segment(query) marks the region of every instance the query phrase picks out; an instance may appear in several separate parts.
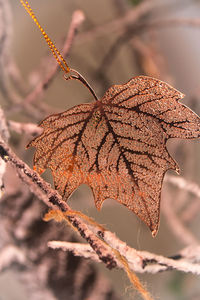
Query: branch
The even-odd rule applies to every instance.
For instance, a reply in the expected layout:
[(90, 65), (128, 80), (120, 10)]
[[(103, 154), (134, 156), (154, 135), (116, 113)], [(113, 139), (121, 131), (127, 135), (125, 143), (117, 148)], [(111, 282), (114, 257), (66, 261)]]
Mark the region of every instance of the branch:
[(199, 242), (197, 238), (192, 234), (190, 230), (187, 229), (187, 228), (180, 219), (175, 212), (173, 208), (173, 201), (172, 197), (168, 197), (166, 194), (162, 202), (163, 210), (163, 214), (165, 215), (167, 223), (168, 223), (173, 233), (183, 244), (187, 246), (190, 245), (195, 245), (199, 244)]
[[(117, 238), (112, 232), (106, 231), (104, 235), (104, 240), (110, 245), (115, 248), (125, 257), (126, 257), (128, 262), (129, 262), (130, 268), (138, 272), (143, 273), (148, 272), (155, 273), (168, 270), (176, 269), (185, 272), (190, 272), (200, 275), (200, 264), (195, 265), (190, 263), (178, 261), (158, 255), (144, 251), (138, 251), (133, 248), (131, 248)], [(196, 252), (200, 249), (199, 245), (195, 245), (190, 248), (198, 250)], [(153, 265), (155, 259), (155, 263), (161, 265), (154, 267)]]
[(160, 29), (164, 27), (170, 27), (181, 26), (185, 26), (200, 27), (200, 18), (175, 18), (171, 19), (164, 19), (153, 21), (147, 22), (149, 23), (142, 24), (142, 26), (146, 27), (147, 30), (151, 30), (153, 28)]
[[(44, 79), (38, 83), (34, 89), (27, 95), (23, 101), (22, 100), (18, 95), (13, 93), (12, 97), (10, 102), (16, 104), (12, 106), (6, 111), (9, 113), (17, 112), (23, 110), (29, 116), (33, 117), (37, 119), (42, 119), (41, 115), (45, 112), (49, 112), (49, 107), (43, 103), (40, 103), (40, 106), (38, 107), (32, 105), (35, 100), (38, 99), (47, 88), (50, 83), (51, 83), (57, 72), (59, 67), (58, 66), (56, 62), (52, 67), (51, 69)], [(64, 43), (63, 50), (63, 56), (67, 56), (68, 55), (75, 37), (78, 28), (84, 20), (84, 16), (82, 11), (75, 11), (73, 15), (72, 14), (72, 19), (66, 39)]]
[[(38, 173), (31, 169), (13, 153), (9, 147), (0, 136), (0, 156), (6, 163), (10, 163), (14, 167), (22, 181), (27, 184), (33, 194), (34, 194), (39, 198), (49, 207), (54, 208), (56, 207), (63, 212), (71, 210), (69, 206), (63, 201), (61, 197), (56, 191), (51, 188), (50, 184), (46, 183), (38, 174)], [(90, 245), (97, 254), (100, 260), (104, 262), (109, 269), (116, 267), (116, 261), (109, 247), (108, 247), (88, 228), (89, 227), (76, 216), (69, 216), (68, 219), (72, 226), (76, 228), (79, 233)]]
[(177, 176), (167, 175), (165, 178), (166, 181), (172, 184), (177, 186), (178, 188), (183, 189), (191, 193), (197, 197), (200, 198), (200, 186), (193, 182), (189, 182), (189, 181), (180, 176)]
[[(62, 200), (61, 196), (46, 183), (35, 171), (30, 169), (27, 165), (16, 156), (5, 142), (0, 137), (0, 156), (6, 163), (10, 163), (16, 170), (21, 179), (24, 183), (28, 184), (30, 189), (36, 196), (40, 198), (50, 207), (55, 207), (59, 208), (59, 212), (65, 215), (65, 217), (72, 227), (76, 229), (83, 238), (87, 241), (94, 251), (100, 260), (105, 263), (106, 267), (110, 269), (117, 267), (117, 258), (120, 260), (130, 280), (133, 285), (142, 296), (146, 300), (153, 300), (147, 291), (140, 282), (137, 276), (130, 270), (129, 265), (126, 259), (122, 257), (120, 253), (109, 245), (100, 239), (104, 236), (104, 231), (98, 231), (99, 237), (89, 228), (93, 225), (88, 226), (80, 219), (82, 218), (77, 217), (75, 212), (70, 215), (70, 211), (73, 212), (67, 204)], [(45, 219), (49, 221), (49, 218)], [(67, 212), (69, 214), (67, 217)]]
[(8, 122), (8, 126), (10, 130), (14, 131), (19, 134), (25, 134), (35, 136), (41, 134), (42, 130), (39, 126), (33, 123), (22, 123), (9, 120)]
[[(117, 31), (119, 35), (115, 42), (114, 42), (105, 56), (100, 66), (100, 68), (104, 70), (104, 74), (106, 69), (110, 66), (116, 57), (116, 55), (120, 50), (121, 47), (134, 37), (142, 34), (153, 29), (158, 30), (166, 27), (185, 26), (200, 27), (200, 18), (193, 19), (191, 18), (185, 18), (178, 19), (178, 18), (152, 21), (147, 20), (147, 21), (142, 22), (142, 17), (147, 14), (150, 13), (152, 8), (154, 8), (156, 1), (153, 3), (149, 1), (146, 7), (146, 2), (142, 2), (144, 5), (145, 9), (140, 9), (142, 4), (137, 6), (135, 10), (135, 16), (133, 11), (134, 18), (133, 16), (132, 22), (128, 23), (125, 21), (120, 25), (124, 27)], [(101, 30), (98, 30), (95, 32), (93, 31), (87, 33), (79, 36), (78, 42), (83, 40), (84, 41), (90, 38), (90, 34), (94, 38), (99, 35), (99, 31), (101, 34)], [(107, 34), (113, 33), (112, 27), (110, 28), (109, 24), (102, 29), (102, 33)], [(127, 15), (125, 15), (124, 20), (126, 19)], [(137, 10), (138, 7), (138, 12)]]
[(166, 176), (166, 181), (172, 184), (177, 186), (177, 187), (190, 193), (196, 197), (189, 206), (185, 207), (183, 211), (181, 213), (181, 220), (185, 222), (189, 222), (194, 219), (195, 215), (196, 215), (199, 213), (200, 203), (199, 198), (200, 200), (200, 186), (197, 184), (193, 182), (191, 182), (187, 180), (182, 177), (174, 176)]
[[(137, 251), (136, 249), (128, 247), (126, 244), (116, 238), (116, 236), (113, 240), (113, 234), (109, 232), (106, 232), (107, 240), (109, 235), (113, 241), (112, 244), (116, 245), (120, 245), (120, 250), (122, 254), (128, 262), (131, 270), (135, 272), (142, 273), (149, 273), (154, 274), (165, 271), (172, 270), (176, 270), (181, 271), (187, 273), (192, 273), (200, 276), (200, 246), (194, 247), (189, 247), (184, 249), (178, 254), (173, 257), (168, 258), (158, 255), (144, 251)], [(48, 241), (48, 246), (53, 249), (61, 249), (64, 251), (70, 251), (76, 256), (93, 259), (96, 262), (100, 262), (99, 258), (89, 245), (85, 244), (67, 242), (57, 241)], [(117, 262), (117, 267), (124, 268), (124, 267), (118, 259)]]
[(103, 35), (111, 34), (115, 32), (119, 33), (117, 34), (122, 34), (127, 30), (127, 26), (134, 26), (138, 21), (151, 12), (154, 8), (158, 6), (158, 1), (156, 0), (145, 0), (147, 1), (143, 1), (133, 9), (130, 10), (122, 17), (102, 25), (98, 26), (94, 29), (84, 33), (80, 34), (77, 40), (77, 43), (87, 42)]
[[(102, 261), (106, 264), (108, 268), (112, 268), (119, 264), (117, 260), (112, 253), (110, 247), (120, 252), (127, 260), (131, 269), (141, 273), (146, 272), (156, 273), (164, 270), (175, 269), (196, 274), (200, 274), (200, 266), (192, 264), (184, 260), (178, 261), (142, 251), (138, 251), (129, 247), (109, 231), (101, 232), (101, 237), (109, 246), (107, 247), (104, 242), (100, 241), (95, 234), (97, 230), (97, 228), (89, 229), (92, 225), (88, 226), (77, 217), (75, 216), (69, 216), (69, 222), (78, 230), (81, 235), (90, 245), (94, 251), (91, 257), (95, 257), (94, 254)], [(6, 163), (9, 162), (16, 170), (21, 179), (28, 185), (32, 192), (50, 207), (56, 207), (65, 212), (71, 209), (62, 199), (61, 196), (46, 183), (36, 172), (32, 170), (14, 154), (5, 142), (0, 138), (0, 156)], [(87, 246), (85, 252), (90, 253)], [(200, 248), (192, 248), (196, 250)], [(95, 233), (92, 232), (96, 230)]]
[[(166, 219), (174, 235), (175, 234), (179, 239), (179, 240), (187, 246), (191, 245), (198, 245), (199, 241), (184, 224), (180, 217), (178, 217), (176, 212), (174, 210), (174, 206), (172, 203), (173, 199), (172, 198), (165, 195), (165, 197), (163, 197), (163, 212), (166, 217)], [(181, 189), (191, 193), (197, 197), (195, 204), (197, 203), (199, 208), (199, 206), (200, 190), (200, 188), (196, 183), (190, 182), (181, 177), (175, 176), (170, 175), (166, 176), (166, 181), (176, 186)], [(194, 206), (197, 207), (197, 205)], [(197, 211), (198, 213), (198, 208)], [(188, 209), (187, 212), (188, 214)]]

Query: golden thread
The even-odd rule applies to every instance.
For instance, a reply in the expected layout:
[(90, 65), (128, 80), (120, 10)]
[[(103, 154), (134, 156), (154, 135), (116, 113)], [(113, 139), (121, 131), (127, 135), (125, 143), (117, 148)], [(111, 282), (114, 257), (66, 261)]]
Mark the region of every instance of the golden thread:
[(59, 210), (51, 210), (49, 211), (44, 215), (43, 220), (47, 222), (53, 219), (58, 222), (61, 222), (63, 219), (63, 213)]
[(74, 216), (78, 216), (83, 219), (89, 224), (93, 226), (98, 228), (100, 231), (104, 232), (106, 230), (103, 226), (99, 224), (91, 218), (84, 214), (79, 211), (70, 210), (63, 213), (63, 214), (68, 217)]
[(44, 215), (43, 220), (47, 222), (53, 219), (57, 222), (62, 222), (63, 220), (67, 222), (74, 230), (78, 232), (78, 229), (74, 226), (73, 225), (69, 220), (67, 216), (65, 216), (63, 212), (59, 210), (50, 210), (49, 212)]
[(44, 221), (51, 221), (49, 220), (54, 219), (58, 222), (62, 222), (60, 221), (65, 220), (69, 223), (68, 218), (69, 217), (77, 216), (83, 219), (89, 224), (93, 226), (98, 228), (100, 231), (104, 232), (106, 229), (101, 225), (96, 222), (91, 218), (82, 213), (83, 212), (73, 210), (69, 210), (65, 212), (61, 212), (60, 210), (50, 210), (48, 213), (47, 212), (43, 218)]
[(144, 300), (153, 300), (153, 299), (148, 292), (144, 287), (137, 276), (136, 275), (133, 271), (131, 271), (128, 263), (125, 257), (120, 254), (117, 250), (111, 247), (110, 247), (115, 254), (115, 255), (117, 258), (123, 265), (129, 279), (132, 284), (136, 289), (142, 296)]
[(67, 64), (65, 60), (59, 51), (49, 37), (43, 28), (40, 24), (31, 7), (28, 1), (20, 0), (20, 1), (22, 5), (31, 17), (37, 26), (40, 30), (48, 45), (53, 55), (58, 63), (60, 67), (65, 73), (69, 73), (70, 72), (70, 68)]

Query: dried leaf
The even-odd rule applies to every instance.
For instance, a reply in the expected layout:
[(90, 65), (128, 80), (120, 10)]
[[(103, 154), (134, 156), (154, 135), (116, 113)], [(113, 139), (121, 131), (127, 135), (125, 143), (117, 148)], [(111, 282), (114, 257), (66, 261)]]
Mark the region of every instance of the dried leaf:
[(79, 185), (87, 184), (92, 188), (96, 206), (99, 210), (104, 200), (109, 198), (114, 199), (126, 206), (135, 213), (148, 225), (154, 237), (158, 231), (161, 189), (164, 174), (169, 169), (179, 170), (178, 165), (169, 154), (166, 147), (166, 141), (170, 138), (196, 138), (200, 136), (200, 118), (188, 108), (177, 101), (184, 95), (167, 84), (159, 80), (144, 76), (140, 76), (132, 79), (124, 85), (115, 85), (110, 88), (101, 99), (93, 103), (77, 105), (65, 112), (52, 115), (43, 120), (40, 125), (44, 130), (42, 134), (29, 143), (28, 147), (32, 146), (36, 147), (34, 159), (34, 167), (40, 173), (49, 167), (53, 174), (55, 187), (66, 200)]

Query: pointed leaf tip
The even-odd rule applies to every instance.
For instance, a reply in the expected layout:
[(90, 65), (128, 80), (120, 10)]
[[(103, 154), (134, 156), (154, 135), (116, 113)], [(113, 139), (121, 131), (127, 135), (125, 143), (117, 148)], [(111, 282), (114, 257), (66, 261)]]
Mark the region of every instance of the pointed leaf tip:
[(64, 112), (47, 117), (41, 124), (44, 130), (42, 134), (33, 140), (29, 145), (36, 147), (34, 159), (34, 164), (37, 171), (42, 172), (49, 167), (52, 171), (55, 185), (59, 192), (66, 200), (79, 185), (87, 184), (92, 188), (96, 206), (99, 210), (104, 200), (110, 198), (119, 202), (135, 213), (152, 231), (152, 236), (156, 236), (159, 224), (161, 189), (164, 176), (167, 170), (172, 169), (179, 171), (178, 165), (169, 154), (166, 147), (166, 143), (169, 138), (194, 138), (199, 136), (200, 120), (198, 116), (178, 101), (184, 95), (160, 80), (144, 76), (132, 78), (127, 84), (112, 86), (101, 99), (93, 103), (78, 105)]

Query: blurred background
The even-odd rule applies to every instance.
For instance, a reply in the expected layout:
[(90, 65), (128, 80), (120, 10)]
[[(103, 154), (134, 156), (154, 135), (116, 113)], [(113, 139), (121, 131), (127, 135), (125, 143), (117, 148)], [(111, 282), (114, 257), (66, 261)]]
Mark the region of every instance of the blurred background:
[[(129, 0), (56, 0), (37, 0), (29, 2), (40, 22), (61, 52), (68, 32), (72, 16), (75, 10), (81, 10), (86, 18), (79, 28), (66, 59), (69, 65), (81, 73), (91, 85), (100, 99), (111, 84), (123, 84), (136, 75), (148, 75), (165, 81), (186, 95), (182, 101), (198, 114), (200, 113), (200, 0), (155, 0), (151, 1)], [(51, 113), (63, 111), (77, 104), (94, 101), (86, 88), (76, 81), (65, 81), (61, 72), (57, 71), (45, 89), (38, 92), (37, 88), (55, 68), (55, 62), (39, 31), (18, 1), (1, 1), (0, 40), (0, 70), (1, 74), (0, 85), (1, 90), (0, 103), (7, 119), (15, 122), (8, 123), (10, 132), (9, 143), (17, 154), (31, 166), (34, 149), (25, 150), (25, 146), (32, 138), (34, 134), (17, 131), (15, 125), (21, 122), (38, 124), (42, 119)], [(112, 200), (106, 200), (100, 213), (96, 210), (90, 189), (86, 186), (81, 186), (68, 201), (73, 209), (80, 210), (108, 228), (129, 245), (139, 250), (143, 250), (166, 256), (174, 255), (187, 246), (200, 240), (200, 201), (196, 196), (170, 182), (170, 175), (177, 176), (172, 172), (168, 172), (168, 178), (164, 180), (162, 196), (160, 229), (156, 238), (152, 238), (150, 231), (135, 215), (126, 208)], [(39, 203), (20, 182), (12, 170), (7, 170), (5, 178), (5, 192), (0, 205), (2, 241), (0, 245), (1, 249), (13, 243), (27, 251), (38, 250), (37, 244), (40, 227), (42, 232), (49, 231), (50, 225), (40, 221), (46, 208), (34, 203)], [(173, 271), (169, 271), (153, 275), (143, 274), (138, 276), (155, 299), (174, 300), (195, 300), (200, 299), (199, 277), (192, 275)], [(200, 176), (199, 141), (173, 139), (168, 142), (168, 149), (179, 165), (186, 185), (192, 182), (199, 184)], [(35, 299), (40, 299), (39, 293), (31, 296), (26, 287), (30, 274), (12, 264), (4, 268), (0, 278), (0, 300)], [(106, 286), (112, 296), (103, 299), (140, 299), (137, 293), (130, 288), (130, 283), (122, 270), (107, 271), (103, 264), (90, 267), (106, 281)], [(66, 295), (59, 292), (65, 284), (65, 278), (59, 286), (59, 277), (57, 273), (57, 286), (52, 284), (54, 277), (49, 282), (53, 285), (55, 299), (97, 299), (88, 297)], [(68, 230), (61, 225), (53, 227), (54, 237), (58, 239), (58, 232), (62, 231), (62, 240), (74, 239), (73, 233), (64, 233)], [(41, 254), (44, 259), (47, 249), (41, 247), (37, 259), (31, 251), (30, 259), (36, 273), (36, 266), (44, 266), (39, 258)], [(58, 255), (63, 262), (63, 254), (56, 254), (51, 250), (48, 257)], [(48, 181), (52, 182), (50, 173), (46, 172), (44, 176)], [(45, 238), (38, 241), (46, 247)], [(31, 100), (26, 98), (35, 91)], [(16, 213), (20, 206), (20, 214)], [(180, 224), (182, 231), (178, 230)], [(32, 224), (37, 221), (37, 226)]]

